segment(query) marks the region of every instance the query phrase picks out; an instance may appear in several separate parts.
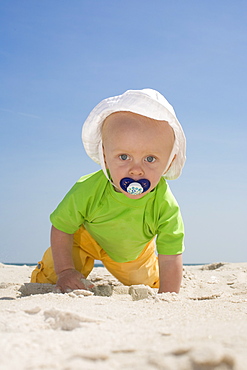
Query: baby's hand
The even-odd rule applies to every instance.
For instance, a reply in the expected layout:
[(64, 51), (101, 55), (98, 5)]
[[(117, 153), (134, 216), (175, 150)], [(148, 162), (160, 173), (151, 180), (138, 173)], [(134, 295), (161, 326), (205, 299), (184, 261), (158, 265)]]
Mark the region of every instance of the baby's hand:
[(94, 286), (90, 280), (85, 279), (85, 278), (81, 273), (74, 269), (67, 269), (58, 274), (58, 278), (55, 289), (55, 292), (60, 292), (64, 293), (79, 289), (89, 290), (94, 287)]

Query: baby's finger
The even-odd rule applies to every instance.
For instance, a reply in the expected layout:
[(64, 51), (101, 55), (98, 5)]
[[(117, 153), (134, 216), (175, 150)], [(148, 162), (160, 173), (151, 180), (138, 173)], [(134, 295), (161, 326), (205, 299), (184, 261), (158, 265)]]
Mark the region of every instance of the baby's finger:
[(65, 288), (65, 293), (69, 293), (72, 292), (72, 289), (68, 288), (66, 290)]
[(82, 278), (80, 279), (84, 286), (86, 290), (89, 290), (93, 288), (94, 286), (94, 285), (91, 281), (87, 279)]
[(55, 286), (54, 291), (54, 293), (62, 293), (62, 291), (60, 287), (59, 286)]

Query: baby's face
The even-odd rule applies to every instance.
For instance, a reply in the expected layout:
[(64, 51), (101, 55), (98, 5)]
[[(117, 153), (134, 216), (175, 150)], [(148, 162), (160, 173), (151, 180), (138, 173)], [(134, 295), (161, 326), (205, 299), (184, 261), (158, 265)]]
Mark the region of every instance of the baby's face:
[[(128, 112), (119, 112), (112, 114), (106, 118), (102, 130), (102, 137), (106, 167), (110, 172), (112, 180), (117, 189), (128, 197), (133, 199), (137, 199), (141, 198), (155, 188), (164, 172), (168, 164), (169, 157), (173, 147), (174, 141), (174, 131), (166, 121), (156, 121), (146, 117)], [(148, 179), (151, 184), (150, 188), (144, 193), (137, 195), (133, 195), (125, 192), (120, 186), (120, 180), (127, 177), (129, 177), (136, 181), (143, 179)]]

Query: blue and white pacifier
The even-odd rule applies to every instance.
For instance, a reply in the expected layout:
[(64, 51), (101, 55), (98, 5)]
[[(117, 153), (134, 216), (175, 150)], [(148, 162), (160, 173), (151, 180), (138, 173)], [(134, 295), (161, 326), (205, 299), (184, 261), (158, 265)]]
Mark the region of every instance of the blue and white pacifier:
[(128, 193), (132, 195), (137, 195), (141, 194), (149, 189), (151, 185), (150, 181), (147, 179), (141, 179), (137, 181), (136, 181), (131, 178), (126, 177), (126, 178), (121, 179), (120, 184), (121, 188)]

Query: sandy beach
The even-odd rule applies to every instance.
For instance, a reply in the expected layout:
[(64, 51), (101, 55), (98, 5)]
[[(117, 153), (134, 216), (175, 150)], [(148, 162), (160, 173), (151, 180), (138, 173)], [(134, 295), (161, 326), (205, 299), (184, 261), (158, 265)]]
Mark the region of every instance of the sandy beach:
[(174, 293), (158, 294), (156, 290), (143, 286), (124, 287), (102, 267), (95, 268), (89, 276), (96, 286), (94, 292), (79, 291), (63, 294), (52, 293), (53, 286), (28, 283), (33, 267), (0, 265), (0, 369), (13, 370), (32, 369), (94, 370), (125, 369), (152, 370), (158, 369), (167, 370), (207, 370), (211, 369), (224, 370), (246, 370), (247, 366), (247, 263), (216, 263), (211, 265), (197, 266), (185, 266), (182, 288), (179, 295)]

